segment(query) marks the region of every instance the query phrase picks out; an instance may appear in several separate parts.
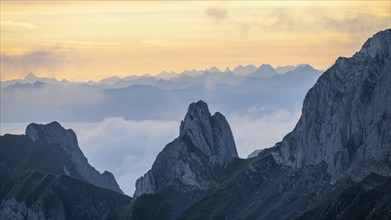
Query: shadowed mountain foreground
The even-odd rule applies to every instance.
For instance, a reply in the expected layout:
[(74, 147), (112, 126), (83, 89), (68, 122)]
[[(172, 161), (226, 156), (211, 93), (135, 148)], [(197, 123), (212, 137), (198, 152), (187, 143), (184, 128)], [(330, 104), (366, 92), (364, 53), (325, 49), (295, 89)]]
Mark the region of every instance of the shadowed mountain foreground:
[(391, 219), (391, 104), (391, 29), (376, 34), (365, 43), (360, 51), (350, 58), (339, 58), (334, 65), (323, 74), (307, 94), (303, 104), (302, 115), (294, 130), (272, 148), (265, 149), (248, 159), (238, 159), (234, 138), (228, 123), (221, 113), (211, 114), (206, 103), (202, 101), (190, 104), (186, 115), (180, 126), (179, 135), (160, 152), (150, 170), (136, 182), (134, 200), (122, 194), (112, 175), (99, 173), (90, 166), (72, 138), (75, 133), (63, 132), (58, 122), (45, 125), (30, 124), (22, 136), (8, 135), (2, 136), (0, 146), (1, 195), (0, 218), (8, 219), (192, 219)]
[[(162, 215), (169, 219), (338, 219), (348, 219), (358, 217), (365, 219), (388, 219), (391, 215), (390, 197), (391, 155), (391, 66), (391, 30), (386, 30), (376, 34), (363, 45), (362, 49), (350, 58), (339, 58), (334, 65), (323, 74), (306, 96), (303, 106), (302, 115), (294, 130), (273, 147), (262, 151), (256, 157), (245, 160), (234, 157), (227, 159), (222, 167), (217, 163), (209, 163), (215, 158), (197, 150), (209, 144), (200, 144), (209, 134), (208, 129), (196, 130), (203, 125), (203, 120), (193, 120), (199, 123), (189, 128), (188, 132), (197, 138), (189, 138), (183, 146), (175, 145), (176, 141), (166, 146), (160, 154), (149, 172), (136, 185), (136, 197), (125, 216), (131, 219), (152, 219)], [(202, 168), (192, 163), (178, 163), (172, 166), (169, 161), (178, 161), (176, 152), (181, 152), (179, 157), (181, 161), (200, 161), (198, 155), (206, 155)], [(190, 173), (193, 180), (206, 179), (208, 181), (186, 183), (183, 179)], [(161, 188), (153, 191), (141, 191), (146, 188), (155, 188), (157, 184)], [(229, 142), (219, 146), (228, 149), (233, 145)], [(192, 116), (190, 107), (183, 123)], [(202, 101), (191, 105), (203, 106)], [(187, 138), (181, 132), (179, 139)], [(176, 172), (185, 168), (189, 172)], [(159, 170), (159, 175), (149, 175)], [(142, 181), (148, 175), (148, 182)], [(160, 160), (164, 154), (166, 160)], [(160, 178), (167, 175), (171, 178)]]

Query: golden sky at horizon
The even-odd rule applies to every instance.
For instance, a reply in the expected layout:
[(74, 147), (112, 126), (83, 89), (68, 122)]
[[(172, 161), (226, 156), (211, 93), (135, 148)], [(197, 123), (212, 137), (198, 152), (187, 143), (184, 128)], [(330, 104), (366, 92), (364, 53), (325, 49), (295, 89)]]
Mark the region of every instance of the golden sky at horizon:
[(350, 56), (361, 47), (365, 40), (377, 32), (390, 27), (390, 1), (184, 1), (149, 1), (145, 2), (129, 1), (108, 2), (104, 1), (76, 1), (70, 2), (58, 1), (25, 2), (17, 1), (1, 1), (1, 80), (23, 78), (28, 72), (33, 72), (37, 75), (77, 81), (99, 80), (112, 75), (124, 76), (148, 73), (154, 75), (164, 70), (180, 72), (186, 69), (203, 69), (215, 66), (223, 70), (227, 67), (233, 68), (240, 64), (244, 65), (251, 64), (258, 66), (266, 62), (275, 67), (282, 65), (292, 65), (307, 63), (319, 69), (326, 69), (340, 56)]

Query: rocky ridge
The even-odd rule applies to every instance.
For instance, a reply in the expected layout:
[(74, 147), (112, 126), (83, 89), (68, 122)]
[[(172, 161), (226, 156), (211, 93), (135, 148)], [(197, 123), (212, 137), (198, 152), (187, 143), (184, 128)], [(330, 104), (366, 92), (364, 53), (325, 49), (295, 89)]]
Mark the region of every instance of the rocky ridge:
[(359, 181), (373, 172), (380, 175), (391, 176), (391, 127), (391, 92), (390, 88), (391, 82), (391, 30), (389, 29), (378, 33), (366, 41), (361, 50), (349, 58), (338, 58), (335, 64), (320, 77), (315, 85), (308, 92), (304, 101), (301, 118), (292, 132), (285, 136), (283, 140), (273, 148), (262, 152), (261, 154), (272, 154), (277, 162), (295, 168), (319, 164), (324, 161), (328, 166), (327, 171), (332, 177), (333, 182), (348, 175), (355, 181)]
[[(209, 127), (199, 126), (196, 134), (191, 134), (194, 141), (186, 134), (179, 138), (184, 144), (180, 145), (177, 139), (165, 147), (156, 160), (152, 168), (146, 175), (151, 186), (158, 186), (161, 181), (165, 183), (143, 195), (139, 194), (131, 204), (129, 219), (161, 216), (165, 219), (321, 219), (389, 219), (391, 215), (389, 202), (391, 170), (391, 91), (390, 87), (391, 83), (391, 30), (389, 29), (375, 35), (365, 43), (362, 49), (350, 58), (339, 58), (334, 65), (321, 76), (311, 90), (307, 93), (303, 106), (302, 115), (294, 130), (273, 147), (255, 153), (255, 157), (244, 159), (236, 159), (222, 166), (227, 169), (208, 169), (212, 167), (210, 161), (203, 158), (197, 166), (190, 166), (205, 170), (193, 176), (199, 177), (195, 183), (200, 187), (190, 188), (175, 184), (173, 180), (181, 176), (173, 167), (186, 167), (185, 163), (177, 162), (184, 158), (191, 158), (192, 144), (186, 144), (195, 142), (202, 146), (193, 148), (201, 151), (201, 155), (207, 155), (211, 151), (208, 139), (210, 132)], [(176, 190), (165, 190), (164, 186), (171, 186)], [(192, 191), (196, 189), (202, 191), (196, 195)], [(182, 190), (185, 194), (176, 193), (177, 189)], [(220, 179), (212, 179), (211, 176), (220, 176)], [(143, 183), (143, 177), (136, 184)], [(161, 177), (171, 176), (165, 179)], [(142, 185), (136, 188), (141, 189)]]
[(186, 115), (180, 126), (179, 137), (167, 145), (157, 157), (151, 169), (142, 177), (137, 180), (136, 187), (135, 197), (145, 194), (154, 193), (167, 186), (174, 186), (182, 191), (197, 190), (204, 190), (209, 188), (217, 183), (214, 172), (218, 169), (223, 168), (238, 156), (233, 136), (228, 123), (223, 115), (217, 112), (212, 116), (209, 111), (207, 104), (201, 100), (196, 103), (190, 104)]
[[(67, 153), (72, 163), (78, 172), (82, 177), (86, 181), (97, 186), (113, 190), (122, 193), (122, 192), (112, 173), (105, 171), (101, 174), (93, 167), (89, 164), (87, 159), (79, 147), (76, 135), (73, 130), (69, 129), (65, 129), (57, 122), (52, 122), (45, 125), (33, 123), (27, 126), (25, 134), (34, 142), (42, 142), (59, 147)], [(70, 173), (70, 167), (63, 166), (64, 174), (75, 177), (74, 173)]]

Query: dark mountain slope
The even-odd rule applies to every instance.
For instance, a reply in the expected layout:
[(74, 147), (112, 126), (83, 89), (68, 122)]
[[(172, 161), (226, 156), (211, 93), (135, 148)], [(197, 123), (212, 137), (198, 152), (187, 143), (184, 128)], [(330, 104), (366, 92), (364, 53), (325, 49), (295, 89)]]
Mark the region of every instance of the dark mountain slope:
[[(226, 169), (214, 171), (213, 176), (223, 176), (215, 184), (211, 184), (189, 202), (186, 208), (177, 215), (165, 215), (167, 219), (293, 219), (297, 218), (312, 219), (345, 219), (356, 218), (358, 212), (361, 219), (385, 219), (390, 215), (388, 189), (388, 182), (384, 180), (391, 175), (391, 107), (391, 51), (391, 30), (385, 30), (375, 35), (365, 43), (362, 49), (351, 58), (339, 58), (333, 66), (322, 75), (312, 89), (307, 93), (303, 106), (302, 115), (294, 130), (275, 146), (259, 153), (257, 157), (245, 160), (233, 160)], [(177, 194), (169, 193), (181, 189), (172, 184), (173, 191), (157, 190), (147, 197), (139, 197), (131, 204), (136, 204), (143, 198), (143, 202), (139, 204), (139, 208), (146, 208), (151, 215), (154, 209), (148, 209), (149, 199), (153, 199), (156, 208), (162, 209), (169, 204), (168, 199), (175, 200)], [(139, 218), (134, 212), (127, 216), (134, 220)], [(187, 152), (188, 148), (179, 148), (175, 150)], [(195, 135), (202, 135), (203, 129)], [(165, 162), (161, 160), (160, 165), (164, 166)], [(346, 205), (338, 205), (346, 201)], [(168, 206), (173, 210), (173, 204)], [(165, 170), (161, 170), (164, 176)]]
[(8, 135), (0, 136), (0, 219), (100, 219), (106, 216), (116, 216), (116, 209), (129, 203), (131, 198), (123, 194), (115, 180), (114, 176), (106, 170), (102, 175), (92, 167), (84, 156), (78, 145), (75, 133), (71, 129), (67, 130), (55, 121), (46, 125), (30, 124), (26, 129), (26, 135)]

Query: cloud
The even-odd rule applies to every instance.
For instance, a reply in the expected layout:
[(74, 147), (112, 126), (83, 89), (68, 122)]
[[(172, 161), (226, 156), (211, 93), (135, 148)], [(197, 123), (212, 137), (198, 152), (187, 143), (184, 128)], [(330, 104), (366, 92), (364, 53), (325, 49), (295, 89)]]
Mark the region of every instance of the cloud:
[(234, 136), (239, 155), (240, 157), (245, 158), (252, 152), (257, 149), (262, 149), (274, 146), (277, 142), (281, 141), (284, 136), (293, 130), (293, 129), (301, 115), (301, 111), (297, 110), (294, 112), (290, 112), (280, 109), (282, 110), (276, 110), (272, 112), (255, 119), (244, 115), (232, 115), (227, 118)]
[[(174, 121), (149, 120), (141, 121), (129, 121), (122, 118), (107, 118), (97, 123), (80, 123), (60, 122), (63, 127), (70, 128), (76, 132), (78, 139), (79, 145), (91, 165), (101, 172), (107, 170), (113, 173), (122, 190), (127, 194), (132, 196), (135, 189), (135, 184), (136, 180), (150, 169), (158, 153), (170, 142), (178, 136), (180, 122)], [(28, 123), (1, 123), (0, 130), (2, 136), (7, 133), (16, 134), (23, 134)], [(39, 123), (49, 123), (47, 122), (36, 122)]]
[(100, 46), (112, 46), (119, 45), (119, 43), (115, 42), (107, 42), (89, 41), (71, 41), (55, 40), (51, 40), (49, 41), (60, 45), (64, 45), (81, 46), (95, 46), (93, 47)]
[(29, 23), (24, 22), (20, 22), (9, 20), (5, 21), (1, 21), (1, 26), (6, 27), (15, 27), (31, 29), (35, 29), (38, 28), (34, 25)]
[[(344, 13), (338, 10), (332, 11), (319, 6), (314, 5), (314, 6), (303, 8), (285, 8), (281, 7), (270, 12), (268, 15), (273, 22), (269, 23), (269, 28), (276, 30), (285, 30), (305, 32), (310, 31), (325, 31), (330, 32), (334, 31), (351, 33), (364, 32), (371, 32), (378, 31), (379, 27), (389, 24), (389, 17), (376, 16), (369, 11), (356, 11), (352, 10), (348, 12)], [(264, 28), (264, 22), (260, 28)]]
[[(68, 125), (75, 130), (78, 135), (79, 144), (86, 156), (94, 167), (101, 171), (108, 170), (113, 172), (122, 189), (128, 194), (132, 195), (135, 189), (135, 184), (136, 180), (150, 169), (157, 155), (164, 147), (178, 136), (179, 121), (146, 120), (144, 121), (129, 121), (122, 118), (108, 118), (98, 123), (78, 123)], [(255, 120), (246, 117), (230, 116), (228, 120), (235, 138), (236, 143), (240, 157), (246, 158), (248, 154), (255, 150), (273, 146), (276, 142), (281, 141), (284, 136), (293, 129), (300, 115), (300, 112), (290, 113), (284, 110), (278, 110)], [(90, 124), (90, 128), (81, 127)]]
[[(227, 9), (220, 7), (211, 7), (207, 9), (207, 16), (217, 22), (219, 31), (225, 35), (240, 36), (267, 35), (267, 33), (275, 34), (278, 33), (294, 33), (305, 34), (324, 33), (328, 34), (333, 33), (343, 33), (351, 35), (363, 33), (373, 33), (390, 25), (390, 16), (380, 15), (369, 9), (364, 10), (357, 8), (340, 8), (336, 6), (330, 7), (318, 5), (315, 3), (303, 7), (297, 6), (293, 7), (288, 4), (283, 6), (279, 4), (274, 7), (261, 6), (259, 5), (253, 7), (247, 6), (245, 10), (239, 12), (230, 8), (231, 13), (228, 20)], [(219, 25), (221, 20), (225, 20), (223, 28)]]
[[(121, 188), (127, 195), (133, 195), (136, 180), (150, 169), (159, 152), (169, 143), (177, 137), (180, 123), (179, 121), (148, 120), (140, 121), (131, 121), (120, 118), (106, 118), (100, 122), (94, 123), (73, 123), (59, 122), (66, 128), (70, 128), (74, 130), (78, 137), (79, 145), (87, 158), (90, 164), (101, 172), (107, 170), (113, 173)], [(231, 115), (227, 117), (233, 133), (238, 151), (240, 157), (245, 158), (254, 150), (273, 146), (276, 142), (281, 141), (284, 136), (293, 129), (300, 116), (300, 111), (294, 112), (289, 112), (285, 110), (277, 110), (258, 118), (235, 115)], [(27, 123), (3, 123), (1, 126), (1, 134), (8, 133), (23, 133)]]
[[(89, 116), (94, 117), (95, 114), (99, 114), (99, 111), (96, 111), (96, 105), (107, 99), (107, 95), (101, 89), (88, 86), (78, 85), (66, 85), (46, 84), (42, 85), (36, 84), (30, 84), (30, 86), (12, 87), (6, 89), (2, 88), (0, 94), (0, 118), (2, 122), (19, 122), (35, 120), (36, 121), (49, 120), (47, 119), (56, 120), (70, 119), (75, 121), (78, 120), (87, 119)], [(72, 108), (75, 106), (79, 107), (76, 109)]]
[(146, 45), (158, 47), (171, 47), (181, 45), (181, 43), (168, 42), (159, 40), (146, 39), (148, 40), (142, 40), (141, 43)]
[(100, 171), (108, 170), (113, 172), (121, 188), (129, 195), (133, 195), (136, 180), (150, 169), (158, 153), (163, 149), (165, 145), (172, 141), (178, 134), (179, 122), (175, 121), (159, 121), (155, 120), (137, 121), (129, 121), (122, 118), (108, 118), (98, 123), (74, 123), (67, 125), (72, 127), (78, 135), (79, 144), (91, 164)]
[(219, 22), (225, 20), (227, 17), (227, 9), (220, 7), (209, 7), (206, 11), (206, 15), (210, 18), (217, 22)]
[(35, 51), (19, 55), (11, 55), (1, 54), (1, 67), (3, 74), (7, 75), (18, 74), (24, 74), (28, 72), (55, 72), (62, 69), (65, 66), (70, 63), (70, 60), (66, 58), (63, 54), (55, 51), (37, 50), (39, 51)]

